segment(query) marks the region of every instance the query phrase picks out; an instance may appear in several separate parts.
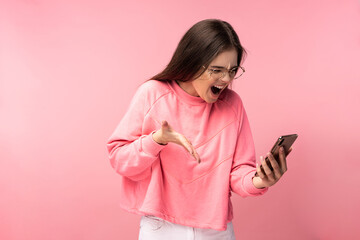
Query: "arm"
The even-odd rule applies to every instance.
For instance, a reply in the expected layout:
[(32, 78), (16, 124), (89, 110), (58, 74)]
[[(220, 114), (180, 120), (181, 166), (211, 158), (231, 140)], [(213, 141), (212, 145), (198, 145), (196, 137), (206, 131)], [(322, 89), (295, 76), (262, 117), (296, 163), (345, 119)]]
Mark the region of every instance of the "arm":
[(151, 166), (158, 158), (159, 152), (166, 146), (158, 144), (154, 141), (152, 135), (153, 132), (145, 134), (142, 132), (144, 120), (147, 112), (151, 105), (148, 95), (148, 88), (142, 84), (138, 89), (134, 96), (126, 113), (107, 142), (107, 148), (111, 165), (120, 175), (127, 177), (135, 181), (139, 181), (151, 175)]
[(239, 118), (240, 120), (238, 132), (238, 137), (234, 157), (232, 168), (230, 176), (230, 186), (232, 191), (244, 197), (249, 196), (263, 195), (269, 188), (264, 188), (260, 189), (256, 188), (253, 183), (253, 178), (256, 172), (256, 163), (255, 150), (252, 136), (250, 127), (246, 113), (242, 105), (241, 104), (240, 114)]

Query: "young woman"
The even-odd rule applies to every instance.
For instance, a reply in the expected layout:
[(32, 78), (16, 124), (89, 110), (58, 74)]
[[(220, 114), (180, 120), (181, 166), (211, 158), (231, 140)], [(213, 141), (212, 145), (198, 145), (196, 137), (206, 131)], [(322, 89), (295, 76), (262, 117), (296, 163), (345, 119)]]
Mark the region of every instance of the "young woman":
[(136, 92), (126, 113), (109, 139), (107, 145), (111, 165), (121, 176), (120, 190), (121, 194), (120, 204), (125, 210), (141, 215), (139, 239), (172, 239), (235, 239), (232, 223), (233, 214), (230, 196), (234, 192), (244, 197), (262, 195), (267, 191), (269, 187), (275, 184), (287, 170), (285, 153), (281, 151), (277, 162), (271, 154), (267, 154), (273, 169), (260, 157), (263, 170), (256, 163), (253, 139), (245, 110), (239, 95), (229, 88), (233, 80), (239, 78), (245, 71), (241, 64), (246, 53), (230, 23), (216, 19), (207, 19), (197, 23), (188, 30), (182, 38), (170, 62), (163, 71), (142, 84)]

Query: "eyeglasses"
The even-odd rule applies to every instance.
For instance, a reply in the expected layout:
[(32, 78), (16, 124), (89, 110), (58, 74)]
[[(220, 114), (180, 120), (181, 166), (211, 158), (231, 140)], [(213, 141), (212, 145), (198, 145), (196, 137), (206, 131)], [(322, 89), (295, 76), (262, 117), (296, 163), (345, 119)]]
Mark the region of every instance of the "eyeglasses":
[[(229, 70), (228, 70), (224, 68), (209, 68), (208, 71), (211, 77), (212, 77), (219, 80), (225, 77), (226, 73), (228, 73), (230, 80), (237, 79), (242, 76), (245, 71), (245, 70), (243, 67), (239, 66), (240, 67), (235, 67)], [(204, 68), (205, 68), (205, 66), (201, 66)]]

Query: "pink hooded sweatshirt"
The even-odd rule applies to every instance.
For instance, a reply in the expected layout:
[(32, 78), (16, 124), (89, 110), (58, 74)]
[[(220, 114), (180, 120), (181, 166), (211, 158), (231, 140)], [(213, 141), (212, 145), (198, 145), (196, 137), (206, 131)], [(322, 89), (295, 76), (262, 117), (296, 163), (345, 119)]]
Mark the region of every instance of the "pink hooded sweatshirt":
[[(253, 185), (252, 180), (256, 171), (256, 160), (253, 140), (247, 116), (241, 100), (237, 93), (229, 89), (224, 90), (215, 103), (207, 103), (202, 98), (189, 95), (174, 81), (166, 82), (151, 80), (141, 84), (134, 96), (126, 113), (107, 142), (107, 147), (111, 164), (117, 173), (121, 175), (121, 180), (119, 189), (121, 193), (120, 204), (124, 210), (142, 215), (153, 215), (174, 223), (193, 227), (226, 230), (227, 223), (233, 219), (233, 211), (230, 199), (231, 191), (244, 197), (264, 194), (269, 188), (258, 189)], [(172, 143), (161, 145), (155, 142), (152, 137), (152, 133), (160, 129), (162, 120), (167, 120), (174, 130), (182, 134), (191, 141), (201, 159), (200, 165), (195, 160), (182, 146)]]

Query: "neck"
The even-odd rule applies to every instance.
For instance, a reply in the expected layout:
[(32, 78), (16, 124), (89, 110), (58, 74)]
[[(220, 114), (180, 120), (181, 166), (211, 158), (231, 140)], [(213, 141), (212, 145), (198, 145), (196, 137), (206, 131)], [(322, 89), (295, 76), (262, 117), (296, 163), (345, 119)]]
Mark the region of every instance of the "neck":
[(184, 82), (175, 80), (176, 82), (180, 87), (181, 88), (187, 93), (190, 95), (197, 97), (200, 96), (195, 93), (197, 92), (193, 92), (189, 89), (191, 89), (191, 87), (188, 82)]

